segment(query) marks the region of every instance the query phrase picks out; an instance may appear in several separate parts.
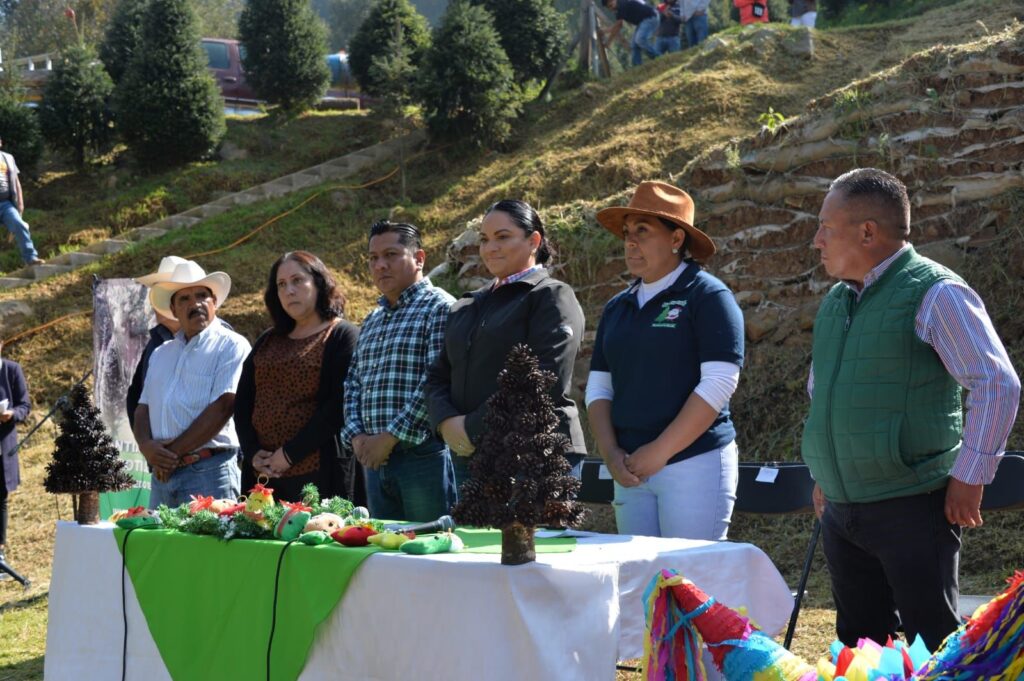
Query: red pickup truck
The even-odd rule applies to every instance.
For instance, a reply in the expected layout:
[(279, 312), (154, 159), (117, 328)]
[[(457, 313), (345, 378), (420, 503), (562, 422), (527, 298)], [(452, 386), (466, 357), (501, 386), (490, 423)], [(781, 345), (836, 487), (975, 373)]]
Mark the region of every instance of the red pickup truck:
[[(227, 104), (254, 105), (260, 101), (247, 81), (242, 62), (244, 47), (237, 39), (203, 38), (201, 42), (207, 56), (209, 70), (214, 77), (224, 99)], [(360, 92), (348, 68), (347, 57), (343, 52), (324, 56), (331, 71), (331, 83), (325, 98), (358, 98), (364, 107), (369, 102)]]
[(256, 103), (258, 99), (246, 80), (242, 64), (244, 49), (239, 41), (230, 39), (204, 38), (202, 44), (208, 58), (208, 67), (215, 79), (223, 97), (228, 102), (243, 102)]

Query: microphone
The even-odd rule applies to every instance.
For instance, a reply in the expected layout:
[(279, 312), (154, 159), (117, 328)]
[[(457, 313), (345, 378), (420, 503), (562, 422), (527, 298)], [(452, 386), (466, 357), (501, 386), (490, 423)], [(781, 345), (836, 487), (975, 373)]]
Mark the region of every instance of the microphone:
[(456, 525), (454, 521), (450, 515), (443, 515), (436, 520), (430, 522), (412, 525), (400, 524), (394, 524), (385, 526), (385, 530), (396, 532), (414, 532), (418, 535), (449, 531), (454, 529)]

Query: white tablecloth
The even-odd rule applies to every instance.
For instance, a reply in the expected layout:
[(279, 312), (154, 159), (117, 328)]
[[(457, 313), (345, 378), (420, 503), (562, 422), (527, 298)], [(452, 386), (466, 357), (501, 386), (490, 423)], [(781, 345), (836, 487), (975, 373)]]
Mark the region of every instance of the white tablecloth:
[[(769, 558), (754, 545), (609, 535), (581, 538), (572, 553), (539, 554), (536, 563), (512, 567), (501, 566), (499, 555), (477, 554), (410, 556), (399, 553), (372, 554), (356, 572), (343, 599), (319, 631), (300, 679), (348, 679), (361, 681), (456, 680), (613, 680), (615, 661), (642, 656), (644, 626), (643, 591), (656, 569), (675, 568), (727, 606), (746, 606), (756, 622), (773, 636), (785, 625), (792, 608), (791, 593)], [(45, 677), (50, 680), (121, 679), (122, 651), (121, 558), (109, 523), (91, 527), (58, 522), (49, 607)], [(126, 578), (126, 612), (129, 632), (126, 679), (152, 681), (170, 679), (140, 610), (130, 579)], [(216, 623), (210, 623), (200, 635), (216, 635)]]

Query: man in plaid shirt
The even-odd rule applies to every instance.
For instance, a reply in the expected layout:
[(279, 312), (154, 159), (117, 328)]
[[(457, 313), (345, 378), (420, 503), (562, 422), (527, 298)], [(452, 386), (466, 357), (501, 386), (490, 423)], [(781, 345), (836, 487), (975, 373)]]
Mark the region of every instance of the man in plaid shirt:
[(423, 391), (427, 368), (442, 351), (449, 309), (455, 299), (442, 289), (433, 286), (423, 274), (425, 260), (419, 230), (413, 225), (382, 220), (370, 227), (368, 265), (375, 284), (380, 292), (379, 305), (365, 318), (345, 384), (345, 426), (341, 434), (366, 470), (367, 496), (371, 514), (377, 518), (429, 521), (447, 513), (456, 499), (454, 471), (448, 448), (429, 427)]

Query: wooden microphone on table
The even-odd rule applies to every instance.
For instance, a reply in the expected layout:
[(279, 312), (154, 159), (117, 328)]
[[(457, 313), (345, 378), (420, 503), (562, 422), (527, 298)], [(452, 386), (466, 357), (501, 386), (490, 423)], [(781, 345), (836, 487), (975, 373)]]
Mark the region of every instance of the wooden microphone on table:
[(436, 520), (430, 522), (411, 525), (399, 524), (394, 524), (385, 526), (386, 530), (397, 532), (413, 532), (418, 535), (423, 534), (428, 534), (453, 530), (457, 526), (450, 515), (443, 515)]

